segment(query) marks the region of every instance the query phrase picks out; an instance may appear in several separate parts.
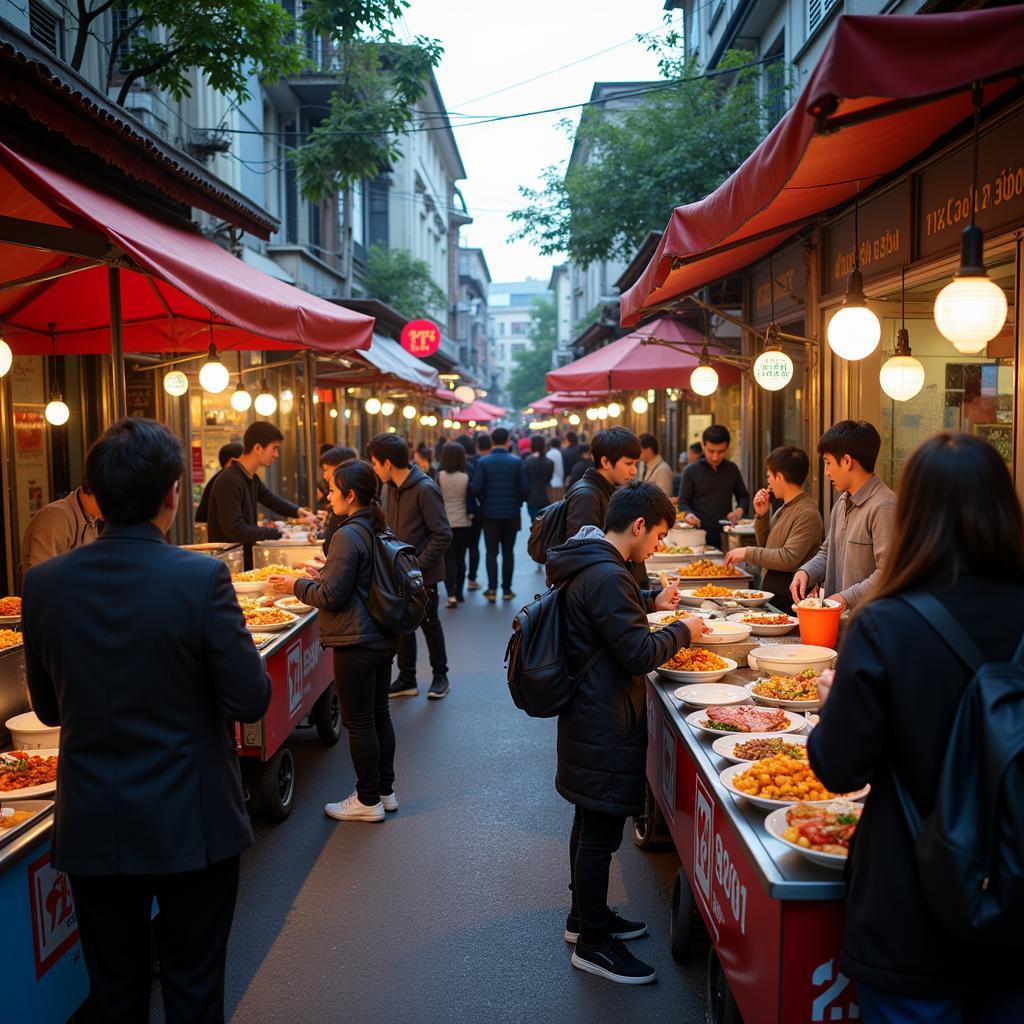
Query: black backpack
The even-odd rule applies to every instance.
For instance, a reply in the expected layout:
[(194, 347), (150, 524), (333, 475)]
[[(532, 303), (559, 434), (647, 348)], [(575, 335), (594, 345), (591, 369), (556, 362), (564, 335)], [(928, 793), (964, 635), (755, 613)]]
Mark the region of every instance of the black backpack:
[[(548, 550), (567, 541), (567, 510), (569, 494), (545, 507), (539, 512), (531, 525), (527, 546), (527, 550), (531, 559), (540, 564), (546, 564)], [(571, 488), (569, 493), (574, 493), (579, 489), (589, 489), (597, 493), (596, 489), (589, 482), (581, 480)], [(600, 522), (592, 525), (603, 526)]]
[(426, 613), (428, 593), (413, 547), (397, 539), (389, 529), (383, 533), (377, 533), (366, 523), (360, 522), (371, 536), (371, 578), (366, 608), (374, 622), (385, 632), (400, 635), (412, 634), (422, 623)]
[(563, 630), (560, 587), (553, 587), (523, 607), (513, 620), (513, 632), (505, 651), (505, 663), (509, 688), (514, 704), (533, 718), (555, 717), (568, 707), (577, 686), (606, 652), (600, 647), (585, 663), (578, 673), (570, 674), (564, 655)]
[(965, 940), (984, 945), (1020, 945), (1020, 921), (1024, 912), (1024, 638), (1010, 663), (989, 662), (941, 602), (929, 594), (915, 593), (900, 598), (918, 612), (973, 674), (962, 698), (948, 743), (933, 810), (924, 821), (896, 774), (892, 772), (901, 807), (915, 842), (917, 866), (925, 899), (932, 914), (947, 930)]

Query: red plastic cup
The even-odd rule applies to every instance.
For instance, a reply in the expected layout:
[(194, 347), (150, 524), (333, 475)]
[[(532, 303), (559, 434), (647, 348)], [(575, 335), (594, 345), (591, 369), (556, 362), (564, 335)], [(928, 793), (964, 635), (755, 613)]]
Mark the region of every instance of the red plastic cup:
[(836, 607), (812, 608), (796, 607), (795, 611), (798, 617), (801, 640), (804, 644), (836, 649), (841, 615), (843, 610), (838, 604)]

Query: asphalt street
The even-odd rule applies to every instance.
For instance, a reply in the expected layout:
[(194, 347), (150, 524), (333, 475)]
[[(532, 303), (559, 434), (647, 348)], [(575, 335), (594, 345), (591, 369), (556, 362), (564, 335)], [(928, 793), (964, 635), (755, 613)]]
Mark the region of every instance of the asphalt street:
[[(568, 896), (567, 843), (573, 810), (555, 791), (555, 722), (529, 719), (511, 704), (501, 662), (515, 609), (544, 585), (527, 556), (522, 532), (517, 546), (516, 603), (488, 605), (479, 591), (454, 611), (442, 611), (449, 650), (451, 693), (443, 702), (425, 699), (430, 676), (420, 639), (420, 697), (392, 700), (397, 737), (397, 793), (401, 809), (383, 824), (337, 823), (323, 816), (324, 803), (346, 797), (355, 787), (345, 735), (336, 747), (325, 748), (312, 730), (297, 730), (290, 741), (297, 760), (296, 804), (289, 820), (276, 826), (255, 818), (256, 844), (243, 857), (239, 899), (230, 948), (227, 982), (227, 1017), (238, 1024), (357, 1022), (361, 1024), (481, 1024), (487, 1022), (645, 1021), (682, 1023), (704, 1021), (704, 958), (682, 969), (668, 952), (668, 905), (678, 860), (674, 852), (641, 853), (627, 835), (612, 867), (610, 902), (629, 917), (647, 920), (651, 934), (633, 943), (636, 952), (658, 969), (658, 982), (646, 987), (620, 986), (575, 970), (562, 936)], [(154, 1019), (162, 1017), (155, 993)]]

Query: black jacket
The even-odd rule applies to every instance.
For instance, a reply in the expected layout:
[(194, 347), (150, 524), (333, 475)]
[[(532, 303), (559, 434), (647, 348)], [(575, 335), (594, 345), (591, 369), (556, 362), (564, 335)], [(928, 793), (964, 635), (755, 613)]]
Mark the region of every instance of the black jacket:
[(616, 488), (591, 466), (582, 475), (583, 484), (576, 483), (567, 494), (567, 527), (565, 540), (572, 538), (582, 527), (590, 525), (603, 529), (609, 501)]
[[(922, 815), (931, 813), (950, 731), (970, 674), (917, 612), (899, 600), (890, 598), (868, 604), (854, 618), (842, 648), (833, 687), (808, 744), (812, 767), (832, 791), (846, 791), (872, 784), (847, 868), (849, 880), (841, 968), (850, 977), (890, 993), (924, 998), (952, 996), (983, 987), (1020, 985), (1021, 949), (973, 948), (944, 932), (926, 908), (918, 885), (915, 855), (888, 769), (892, 764)], [(991, 660), (1010, 660), (1024, 630), (1024, 587), (965, 575), (953, 591), (935, 594)]]
[(397, 538), (413, 546), (426, 584), (435, 585), (444, 578), (444, 554), (451, 542), (452, 534), (440, 489), (414, 464), (400, 488), (389, 482), (381, 489), (381, 503), (389, 526)]
[(520, 519), (522, 505), (529, 493), (529, 485), (523, 460), (511, 454), (506, 448), (496, 447), (491, 453), (480, 458), (475, 467), (470, 484), (470, 493), (479, 500), (478, 514), (482, 520), (497, 519)]
[(564, 478), (567, 486), (572, 471), (575, 466), (581, 459), (581, 457), (578, 445), (569, 445), (562, 449), (563, 467)]
[(318, 626), (321, 643), (327, 647), (341, 647), (359, 645), (378, 647), (390, 646), (398, 638), (383, 632), (368, 613), (367, 604), (372, 577), (372, 515), (369, 509), (361, 509), (344, 519), (332, 535), (326, 561), (320, 572), (318, 580), (298, 579), (293, 592), (303, 602), (319, 609)]
[(53, 863), (59, 870), (86, 875), (163, 874), (192, 871), (236, 855), (253, 842), (229, 720), (258, 721), (269, 704), (271, 687), (238, 605), (227, 566), (217, 559), (169, 546), (156, 528), (147, 523), (125, 527), (109, 524), (97, 541), (31, 568), (24, 579), (25, 656), (28, 683), (34, 709), (44, 723), (61, 726)]
[(555, 467), (553, 461), (544, 455), (538, 456), (531, 454), (523, 463), (529, 487), (527, 498), (527, 505), (534, 507), (542, 507), (548, 504), (548, 487), (553, 476)]
[(261, 505), (285, 517), (297, 516), (299, 506), (285, 500), (268, 489), (257, 475), (250, 477), (239, 463), (234, 462), (220, 472), (211, 483), (207, 509), (209, 541), (239, 543), (246, 545), (246, 564), (251, 565), (251, 546), (260, 540), (280, 539), (281, 533), (277, 528), (257, 526), (257, 509)]
[(582, 478), (588, 470), (594, 468), (593, 460), (589, 455), (584, 457), (580, 457), (576, 459), (571, 471), (566, 471), (565, 479), (566, 483), (566, 487), (572, 486)]
[(208, 522), (208, 511), (209, 497), (215, 483), (223, 471), (222, 466), (207, 483), (202, 492), (199, 503), (196, 509), (194, 517), (194, 523), (201, 524)]
[(613, 546), (597, 537), (573, 540), (548, 552), (548, 577), (554, 585), (563, 586), (565, 650), (568, 666), (580, 669), (601, 645), (606, 651), (582, 680), (568, 709), (559, 716), (556, 789), (570, 803), (607, 814), (627, 816), (640, 813), (643, 799), (647, 737), (645, 676), (689, 643), (689, 632), (681, 622), (652, 633), (645, 615), (653, 608), (630, 574), (627, 564)]

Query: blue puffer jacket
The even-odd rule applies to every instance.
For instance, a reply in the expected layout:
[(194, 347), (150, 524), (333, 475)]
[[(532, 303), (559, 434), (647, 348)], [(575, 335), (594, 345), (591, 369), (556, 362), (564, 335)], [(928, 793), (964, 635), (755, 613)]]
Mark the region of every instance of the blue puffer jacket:
[(478, 516), (482, 519), (520, 519), (521, 508), (529, 493), (529, 485), (523, 460), (511, 454), (504, 448), (495, 448), (491, 454), (481, 457), (477, 462), (470, 487), (471, 495), (479, 499)]

